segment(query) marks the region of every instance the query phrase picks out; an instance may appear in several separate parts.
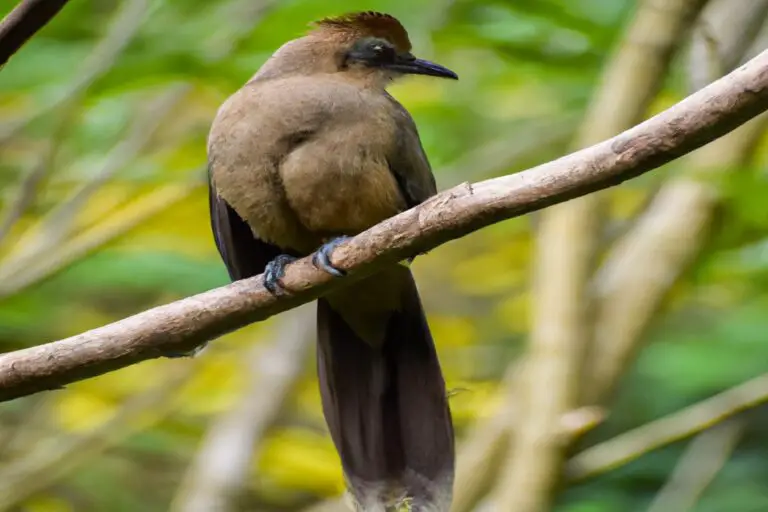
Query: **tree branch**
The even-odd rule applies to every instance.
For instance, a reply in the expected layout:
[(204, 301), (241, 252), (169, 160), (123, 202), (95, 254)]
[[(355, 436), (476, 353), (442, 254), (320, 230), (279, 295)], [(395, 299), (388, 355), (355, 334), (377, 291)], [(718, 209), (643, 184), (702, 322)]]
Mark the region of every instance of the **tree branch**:
[(745, 410), (762, 404), (768, 401), (768, 374), (764, 374), (705, 400), (635, 429), (624, 433), (604, 442), (586, 449), (572, 458), (566, 466), (567, 477), (571, 480), (580, 480), (596, 476), (636, 459), (653, 450), (700, 432)]
[(282, 283), (289, 293), (276, 298), (263, 287), (260, 275), (146, 311), (106, 326), (62, 340), (6, 354), (0, 357), (0, 400), (7, 400), (51, 389), (152, 358), (190, 350), (205, 341), (292, 308), (399, 261), (494, 223), (615, 185), (660, 166), (721, 136), (768, 109), (768, 50), (745, 65), (660, 114), (613, 138), (554, 161), (517, 174), (452, 188), (415, 207), (383, 222), (340, 245), (333, 254), (333, 265), (351, 273), (346, 279), (336, 279), (313, 266), (310, 257), (303, 258), (288, 266)]
[(24, 43), (44, 26), (67, 4), (67, 0), (22, 0), (0, 23), (0, 66), (4, 65), (12, 55), (18, 51)]
[(725, 465), (733, 452), (745, 429), (745, 422), (740, 418), (734, 418), (702, 433), (692, 440), (673, 471), (669, 479), (653, 500), (647, 512), (665, 512), (669, 511), (686, 512), (693, 510), (697, 502), (706, 489)]
[[(614, 246), (595, 277), (593, 284), (596, 318), (593, 345), (594, 356), (589, 358), (584, 393), (587, 403), (601, 403), (607, 399), (643, 342), (645, 332), (667, 294), (679, 277), (698, 256), (706, 240), (720, 196), (719, 191), (704, 176), (714, 176), (739, 169), (753, 155), (755, 144), (768, 124), (768, 116), (760, 116), (691, 155), (686, 164), (686, 172), (664, 184), (632, 228)], [(710, 27), (713, 31), (710, 35), (729, 52), (719, 51), (724, 64), (714, 66), (722, 70), (724, 66), (740, 60), (750, 51), (749, 45), (753, 43), (756, 48), (765, 48), (766, 40), (749, 40), (743, 36), (743, 27), (719, 22), (722, 17), (742, 19), (765, 18), (768, 1), (758, 0), (734, 4), (729, 0), (716, 0), (708, 4), (703, 17), (719, 21)], [(691, 69), (709, 68), (707, 58), (699, 48), (701, 32), (694, 39)], [(691, 93), (702, 87), (701, 78), (692, 73), (689, 77)], [(720, 77), (707, 74), (713, 79)]]
[[(534, 267), (533, 312), (529, 349), (526, 355), (526, 370), (519, 392), (523, 420), (512, 434), (514, 447), (507, 458), (497, 498), (498, 509), (531, 512), (548, 509), (553, 490), (559, 479), (567, 445), (549, 431), (561, 415), (578, 406), (582, 399), (583, 367), (591, 336), (593, 314), (588, 285), (594, 268), (598, 245), (600, 196), (592, 195), (551, 208), (541, 216), (537, 236)], [(621, 132), (645, 117), (648, 107), (662, 84), (673, 56), (707, 0), (675, 0), (666, 2), (663, 10), (656, 0), (641, 0), (616, 50), (602, 72), (600, 85), (588, 107), (583, 121), (573, 143), (576, 148), (584, 147)]]
[(0, 125), (0, 144), (4, 144), (17, 135), (30, 124), (59, 109), (66, 110), (79, 102), (92, 83), (111, 69), (118, 57), (130, 43), (140, 27), (149, 4), (148, 0), (131, 0), (124, 3), (113, 17), (104, 36), (84, 60), (82, 65), (78, 68), (73, 81), (63, 88), (62, 92), (51, 101), (42, 105), (28, 114), (16, 119), (11, 120)]

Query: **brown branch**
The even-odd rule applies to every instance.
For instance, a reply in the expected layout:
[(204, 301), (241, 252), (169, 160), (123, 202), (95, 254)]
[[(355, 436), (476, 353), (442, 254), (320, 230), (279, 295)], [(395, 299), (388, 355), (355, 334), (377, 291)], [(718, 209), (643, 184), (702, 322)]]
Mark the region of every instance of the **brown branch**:
[(67, 4), (67, 0), (22, 0), (0, 23), (0, 66), (4, 65), (12, 55), (18, 51), (26, 42), (30, 38), (43, 27)]
[(586, 449), (571, 459), (566, 466), (567, 477), (572, 480), (580, 480), (593, 477), (632, 461), (651, 451), (698, 433), (743, 411), (764, 404), (768, 399), (768, 374), (764, 374), (712, 397), (657, 420), (615, 437), (607, 441)]
[[(530, 345), (526, 359), (526, 371), (519, 390), (523, 420), (512, 434), (514, 447), (507, 458), (497, 495), (498, 509), (525, 512), (546, 510), (559, 477), (566, 445), (551, 432), (559, 417), (580, 404), (583, 364), (591, 337), (592, 315), (588, 286), (594, 267), (598, 243), (600, 195), (592, 195), (554, 207), (540, 217), (534, 266), (533, 312)], [(669, 0), (662, 9), (657, 0), (642, 0), (622, 39), (603, 71), (601, 81), (573, 143), (577, 149), (624, 131), (642, 119), (661, 85), (673, 56), (707, 0)]]
[(303, 258), (287, 267), (283, 283), (289, 293), (276, 298), (263, 287), (260, 275), (146, 311), (106, 326), (62, 340), (6, 354), (0, 357), (0, 400), (7, 400), (45, 390), (59, 388), (70, 383), (163, 355), (188, 351), (205, 341), (292, 308), (410, 256), (425, 251), (491, 224), (612, 186), (656, 168), (721, 136), (768, 109), (768, 50), (744, 66), (649, 120), (611, 139), (528, 171), (450, 189), (413, 208), (383, 222), (340, 245), (333, 255), (332, 264), (351, 273), (346, 279), (336, 279), (312, 266), (310, 257)]
[[(755, 144), (768, 124), (768, 116), (760, 116), (691, 155), (686, 164), (686, 173), (671, 180), (663, 186), (632, 228), (615, 244), (595, 278), (593, 284), (596, 318), (593, 345), (594, 355), (588, 359), (589, 365), (587, 373), (591, 378), (585, 382), (584, 396), (589, 403), (605, 402), (644, 341), (645, 332), (672, 286), (698, 256), (707, 238), (720, 196), (719, 191), (710, 178), (741, 168), (753, 156)], [(711, 36), (731, 53), (718, 52), (728, 63), (743, 57), (752, 42), (756, 48), (765, 48), (766, 40), (745, 40), (741, 26), (719, 23), (711, 25)], [(718, 21), (726, 9), (733, 18), (735, 11), (744, 11), (737, 18), (764, 17), (768, 1), (740, 2), (735, 6), (730, 0), (717, 0), (707, 5), (706, 16)], [(695, 45), (690, 58), (698, 62), (692, 69), (707, 68), (708, 56)], [(699, 78), (693, 74), (689, 77), (692, 92), (700, 88)], [(693, 43), (698, 43), (702, 34), (698, 34)]]

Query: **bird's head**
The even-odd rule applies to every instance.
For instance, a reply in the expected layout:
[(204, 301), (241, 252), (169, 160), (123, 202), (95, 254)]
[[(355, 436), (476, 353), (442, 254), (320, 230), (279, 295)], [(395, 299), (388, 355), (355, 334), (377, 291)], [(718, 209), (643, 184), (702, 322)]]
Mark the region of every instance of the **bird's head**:
[(348, 14), (333, 18), (326, 18), (316, 22), (316, 32), (325, 42), (336, 46), (335, 56), (336, 64), (341, 71), (359, 71), (376, 73), (392, 79), (405, 74), (415, 74), (454, 79), (458, 79), (457, 74), (444, 66), (425, 60), (417, 58), (411, 53), (411, 45), (407, 31), (399, 21), (391, 15), (375, 12), (360, 12)]

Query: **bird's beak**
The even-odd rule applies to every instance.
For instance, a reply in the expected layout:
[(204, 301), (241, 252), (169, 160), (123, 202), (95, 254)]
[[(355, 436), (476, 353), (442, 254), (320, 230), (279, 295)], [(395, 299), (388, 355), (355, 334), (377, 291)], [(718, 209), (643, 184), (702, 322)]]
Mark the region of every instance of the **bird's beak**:
[(397, 59), (395, 63), (388, 65), (387, 68), (404, 74), (415, 74), (432, 76), (444, 78), (458, 79), (458, 75), (449, 69), (436, 63), (421, 59), (410, 57), (403, 57)]

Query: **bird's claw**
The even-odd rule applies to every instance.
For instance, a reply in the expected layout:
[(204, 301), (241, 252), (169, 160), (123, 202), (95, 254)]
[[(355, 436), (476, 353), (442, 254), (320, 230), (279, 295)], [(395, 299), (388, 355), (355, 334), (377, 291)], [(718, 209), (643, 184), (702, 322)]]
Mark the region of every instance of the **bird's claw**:
[(317, 251), (313, 257), (312, 262), (318, 268), (336, 277), (343, 277), (346, 275), (346, 271), (337, 268), (331, 263), (330, 258), (333, 251), (336, 247), (350, 238), (347, 236), (341, 236), (330, 241), (322, 245)]
[(263, 276), (263, 283), (265, 288), (272, 294), (276, 296), (284, 294), (285, 290), (280, 281), (284, 275), (286, 265), (298, 259), (287, 254), (283, 254), (278, 256), (267, 264)]

